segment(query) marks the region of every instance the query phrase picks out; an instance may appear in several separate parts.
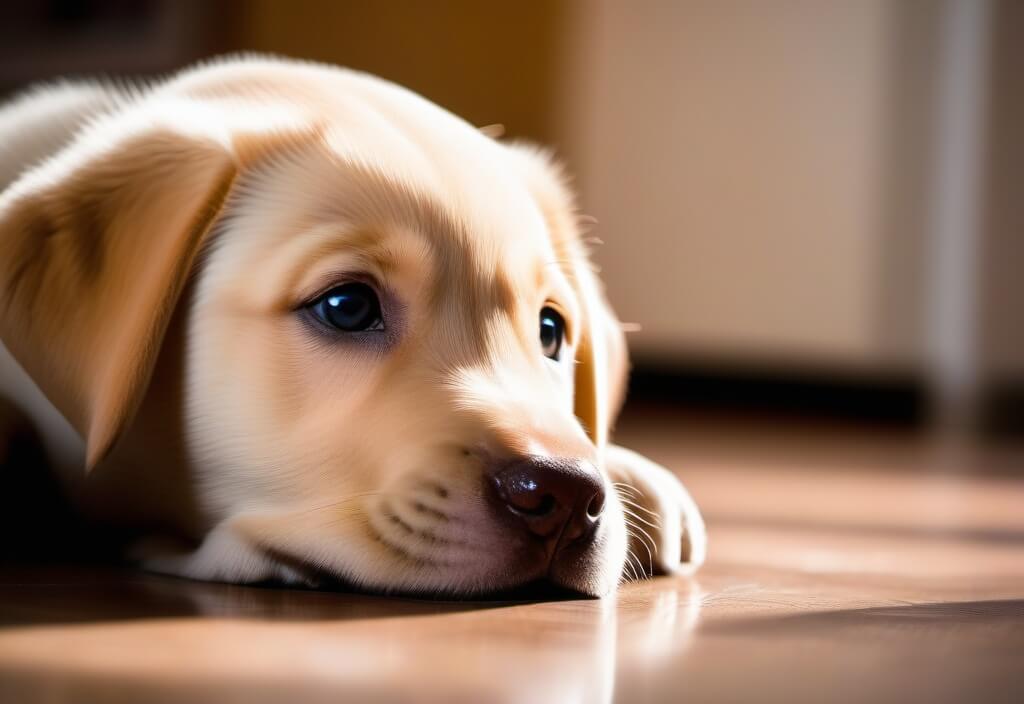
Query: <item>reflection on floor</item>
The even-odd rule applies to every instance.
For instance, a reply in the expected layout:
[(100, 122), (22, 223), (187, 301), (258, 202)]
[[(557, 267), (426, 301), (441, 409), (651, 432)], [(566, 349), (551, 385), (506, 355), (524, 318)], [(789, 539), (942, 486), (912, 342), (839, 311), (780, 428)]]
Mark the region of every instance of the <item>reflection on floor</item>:
[(709, 565), (693, 580), (664, 578), (625, 585), (615, 599), (520, 603), (440, 603), (354, 595), (194, 583), (114, 569), (4, 567), (0, 572), (0, 702), (70, 701), (225, 702), (409, 701), (467, 702), (744, 701), (1023, 701), (1024, 689), (1024, 455), (1018, 451), (984, 452), (951, 442), (839, 428), (708, 420), (649, 410), (626, 417), (618, 439), (679, 471), (706, 512), (711, 538)]

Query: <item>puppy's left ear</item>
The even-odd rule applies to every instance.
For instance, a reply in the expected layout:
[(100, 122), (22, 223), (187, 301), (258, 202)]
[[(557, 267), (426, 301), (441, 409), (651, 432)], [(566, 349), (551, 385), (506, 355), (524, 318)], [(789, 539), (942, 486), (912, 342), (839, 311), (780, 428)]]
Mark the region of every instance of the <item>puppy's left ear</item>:
[(564, 262), (579, 297), (584, 320), (578, 321), (574, 408), (575, 414), (596, 446), (603, 449), (623, 401), (629, 364), (626, 344), (621, 325), (607, 301), (581, 237), (578, 215), (573, 198), (561, 169), (545, 151), (525, 145), (513, 145), (512, 150), (524, 170), (529, 185), (546, 220), (558, 260)]
[(601, 449), (606, 445), (612, 427), (623, 403), (629, 366), (626, 343), (621, 325), (604, 296), (600, 283), (591, 268), (590, 260), (584, 254), (576, 264), (579, 270), (576, 276), (585, 318), (577, 352), (575, 382), (575, 413), (587, 429), (592, 441)]
[(86, 440), (88, 468), (103, 458), (136, 412), (146, 388), (171, 315), (202, 242), (224, 202), (237, 170), (229, 151), (214, 139), (150, 126), (144, 129), (114, 130), (79, 140), (53, 159), (25, 174), (0, 196), (0, 338), (29, 375)]

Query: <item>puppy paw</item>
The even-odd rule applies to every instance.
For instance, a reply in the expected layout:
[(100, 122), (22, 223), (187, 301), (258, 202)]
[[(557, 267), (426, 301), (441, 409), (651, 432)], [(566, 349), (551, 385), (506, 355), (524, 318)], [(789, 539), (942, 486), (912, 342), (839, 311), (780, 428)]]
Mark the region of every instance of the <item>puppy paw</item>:
[(617, 446), (609, 446), (606, 455), (606, 466), (623, 508), (630, 537), (629, 546), (630, 553), (625, 570), (627, 578), (660, 574), (691, 574), (704, 562), (706, 551), (706, 535), (704, 521), (693, 499), (677, 477), (667, 469), (630, 450)]
[(186, 549), (176, 543), (158, 539), (147, 539), (136, 543), (127, 556), (149, 571), (199, 580), (235, 583), (250, 583), (274, 580), (287, 584), (314, 586), (305, 575), (271, 558), (264, 552), (256, 548), (240, 527), (239, 522), (226, 521), (213, 529), (196, 549)]

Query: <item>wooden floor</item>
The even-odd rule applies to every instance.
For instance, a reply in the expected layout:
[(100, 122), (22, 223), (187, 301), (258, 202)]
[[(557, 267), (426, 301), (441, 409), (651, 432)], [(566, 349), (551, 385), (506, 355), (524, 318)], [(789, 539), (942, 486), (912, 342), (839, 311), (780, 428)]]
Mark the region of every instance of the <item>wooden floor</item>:
[(116, 569), (6, 566), (0, 570), (0, 702), (306, 702), (431, 701), (442, 702), (965, 701), (1024, 701), (1024, 456), (1018, 451), (984, 452), (949, 442), (838, 428), (721, 422), (648, 412), (626, 421), (620, 440), (679, 470), (705, 511), (709, 523), (710, 561), (695, 580), (665, 578), (625, 585), (615, 599), (520, 603), (445, 603), (377, 598), (363, 595), (203, 584)]

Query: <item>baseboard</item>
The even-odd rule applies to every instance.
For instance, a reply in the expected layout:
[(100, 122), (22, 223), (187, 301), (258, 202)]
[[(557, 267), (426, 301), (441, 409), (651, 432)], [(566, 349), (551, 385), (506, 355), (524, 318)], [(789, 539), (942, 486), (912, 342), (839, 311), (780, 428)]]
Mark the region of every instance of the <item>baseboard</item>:
[(981, 430), (986, 436), (996, 439), (1024, 439), (1024, 379), (1011, 382), (1004, 382), (986, 389), (981, 396), (979, 414)]
[(929, 402), (923, 381), (910, 375), (856, 374), (829, 371), (744, 367), (718, 367), (712, 364), (686, 363), (667, 365), (640, 362), (634, 367), (629, 387), (629, 399), (634, 402), (668, 403), (694, 409), (766, 413), (834, 420), (857, 421), (915, 427), (926, 424), (929, 414)]

